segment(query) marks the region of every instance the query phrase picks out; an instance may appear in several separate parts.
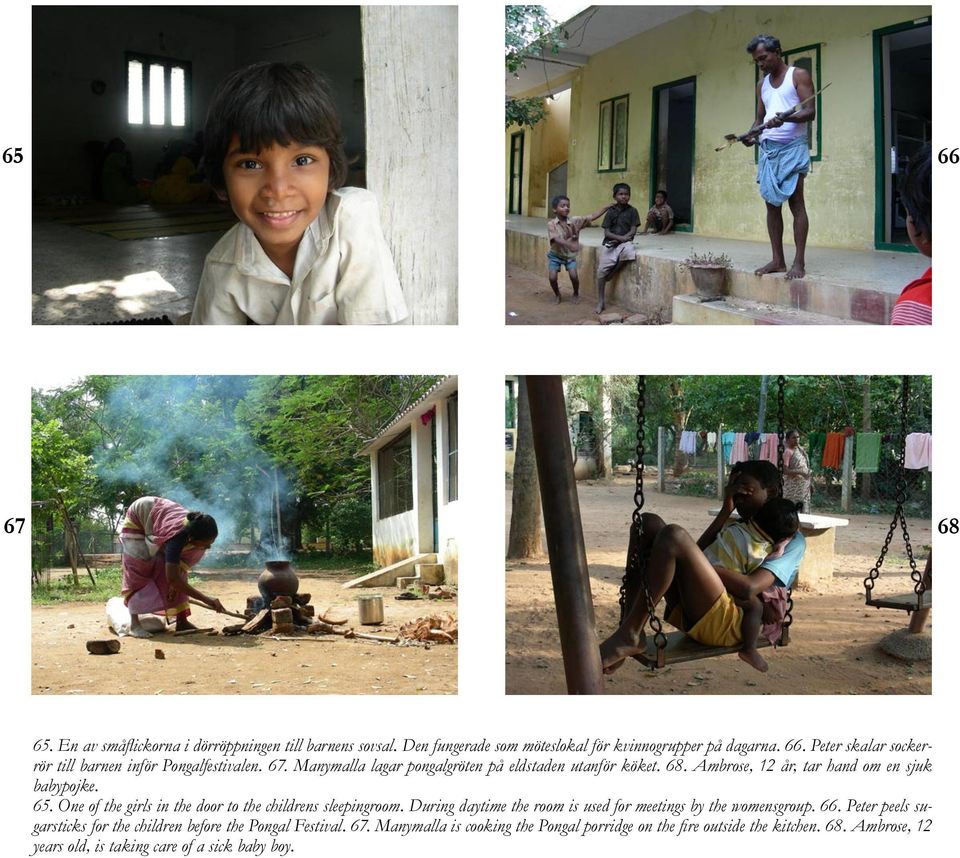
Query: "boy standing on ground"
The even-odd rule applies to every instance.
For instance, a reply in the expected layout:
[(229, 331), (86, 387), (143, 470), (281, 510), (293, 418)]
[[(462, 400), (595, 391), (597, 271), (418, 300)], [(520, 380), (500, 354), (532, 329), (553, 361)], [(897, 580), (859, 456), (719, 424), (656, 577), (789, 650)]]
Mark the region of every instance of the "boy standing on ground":
[(672, 208), (667, 204), (667, 191), (659, 190), (655, 195), (654, 206), (647, 212), (644, 235), (652, 230), (654, 234), (661, 235), (671, 232), (674, 222), (674, 214)]
[(570, 217), (570, 199), (563, 194), (554, 197), (551, 203), (555, 218), (549, 220), (547, 226), (550, 248), (547, 254), (548, 264), (548, 279), (557, 303), (561, 302), (558, 280), (560, 267), (566, 268), (571, 281), (573, 292), (572, 303), (579, 303), (579, 280), (577, 268), (577, 255), (580, 251), (579, 234), (582, 229), (588, 226), (613, 205), (609, 203), (586, 217)]
[[(911, 160), (900, 182), (900, 199), (907, 213), (906, 226), (908, 234), (913, 244), (922, 255), (932, 259), (932, 238), (931, 147), (927, 143)], [(898, 298), (891, 315), (891, 324), (896, 325), (932, 324), (932, 265), (921, 277), (907, 285)]]
[(600, 314), (605, 307), (605, 284), (625, 262), (636, 260), (636, 252), (632, 243), (640, 223), (639, 212), (629, 204), (631, 193), (630, 186), (624, 183), (617, 183), (613, 189), (614, 205), (608, 210), (603, 222), (604, 236), (597, 273), (598, 303), (594, 313)]

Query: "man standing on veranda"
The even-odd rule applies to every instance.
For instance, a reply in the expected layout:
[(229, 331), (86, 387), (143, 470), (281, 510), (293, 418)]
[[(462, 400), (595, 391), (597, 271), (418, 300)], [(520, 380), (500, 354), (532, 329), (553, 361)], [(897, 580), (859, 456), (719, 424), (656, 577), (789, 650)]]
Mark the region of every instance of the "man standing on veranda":
[[(786, 279), (801, 279), (805, 273), (805, 249), (809, 225), (803, 193), (805, 175), (809, 172), (810, 162), (806, 125), (816, 117), (813, 84), (810, 73), (803, 69), (787, 65), (782, 58), (780, 41), (771, 35), (757, 35), (746, 47), (763, 76), (757, 88), (757, 126), (764, 125), (765, 129), (760, 136), (757, 181), (766, 204), (766, 221), (773, 257), (771, 261), (754, 272), (758, 275), (786, 271)], [(783, 225), (782, 206), (787, 200), (794, 220), (795, 259), (787, 272), (783, 246)], [(785, 112), (806, 99), (811, 100), (786, 119), (779, 118), (776, 114)], [(743, 142), (749, 146), (756, 144), (754, 138)]]

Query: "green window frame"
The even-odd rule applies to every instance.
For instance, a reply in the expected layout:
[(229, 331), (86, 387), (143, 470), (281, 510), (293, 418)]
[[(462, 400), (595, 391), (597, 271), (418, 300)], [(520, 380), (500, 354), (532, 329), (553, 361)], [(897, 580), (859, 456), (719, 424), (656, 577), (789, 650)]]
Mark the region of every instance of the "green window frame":
[(622, 95), (599, 103), (598, 155), (597, 168), (598, 172), (624, 171), (627, 167), (629, 100), (629, 95)]

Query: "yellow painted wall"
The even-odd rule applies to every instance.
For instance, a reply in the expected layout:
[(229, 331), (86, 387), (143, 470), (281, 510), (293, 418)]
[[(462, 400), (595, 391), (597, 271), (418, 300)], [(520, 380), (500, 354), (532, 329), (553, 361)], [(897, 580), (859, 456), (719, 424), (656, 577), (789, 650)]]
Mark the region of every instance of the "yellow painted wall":
[[(525, 127), (524, 152), (523, 197), (522, 203), (524, 215), (540, 217), (552, 217), (552, 213), (548, 214), (548, 172), (566, 161), (570, 126), (570, 91), (567, 90), (546, 101), (546, 117), (533, 128)], [(509, 209), (510, 140), (512, 134), (520, 130), (519, 126), (512, 126), (507, 129), (505, 137), (505, 173), (506, 177), (505, 212)]]
[[(931, 7), (756, 7), (740, 6), (709, 13), (697, 11), (613, 47), (591, 59), (574, 78), (570, 109), (570, 156), (568, 191), (575, 211), (586, 211), (610, 198), (613, 184), (623, 180), (633, 187), (633, 204), (643, 211), (649, 197), (652, 87), (696, 75), (696, 164), (694, 174), (694, 227), (697, 234), (766, 241), (764, 206), (756, 187), (753, 151), (737, 145), (717, 154), (725, 133), (746, 131), (755, 117), (754, 66), (744, 46), (758, 32), (778, 36), (785, 51), (813, 44), (821, 44), (821, 80), (833, 84), (822, 97), (822, 160), (814, 163), (805, 185), (811, 245), (872, 249), (875, 211), (874, 87), (872, 30), (929, 16)], [(621, 172), (596, 172), (599, 102), (629, 93), (628, 168)], [(789, 243), (791, 220), (785, 208)]]

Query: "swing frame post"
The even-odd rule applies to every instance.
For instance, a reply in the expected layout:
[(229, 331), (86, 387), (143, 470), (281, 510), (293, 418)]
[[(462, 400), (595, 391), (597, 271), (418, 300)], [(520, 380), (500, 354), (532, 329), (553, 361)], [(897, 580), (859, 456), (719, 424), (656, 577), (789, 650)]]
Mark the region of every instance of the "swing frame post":
[(567, 688), (569, 694), (603, 694), (604, 683), (573, 463), (561, 376), (526, 376), (526, 381), (543, 516)]

